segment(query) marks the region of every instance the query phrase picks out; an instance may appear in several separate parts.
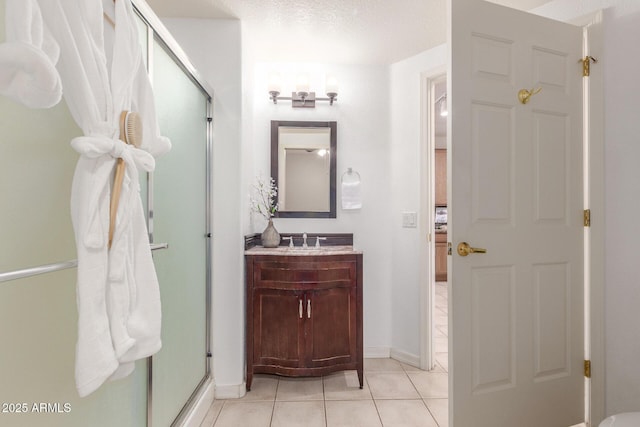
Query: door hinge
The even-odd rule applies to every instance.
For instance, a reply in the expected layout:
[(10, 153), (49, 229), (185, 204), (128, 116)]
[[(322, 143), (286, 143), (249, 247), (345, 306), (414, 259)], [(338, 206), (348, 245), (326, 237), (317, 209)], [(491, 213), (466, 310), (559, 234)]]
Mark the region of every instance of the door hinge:
[(447, 242), (447, 255), (452, 255), (452, 244), (451, 242)]
[(584, 360), (584, 376), (587, 378), (591, 378), (591, 361), (589, 360)]
[(584, 58), (579, 61), (582, 62), (583, 66), (583, 77), (587, 77), (590, 76), (590, 65), (592, 61), (595, 65), (595, 63), (599, 63), (597, 59), (591, 56), (588, 55)]
[(591, 225), (591, 214), (590, 209), (585, 209), (583, 215), (584, 227), (590, 227)]

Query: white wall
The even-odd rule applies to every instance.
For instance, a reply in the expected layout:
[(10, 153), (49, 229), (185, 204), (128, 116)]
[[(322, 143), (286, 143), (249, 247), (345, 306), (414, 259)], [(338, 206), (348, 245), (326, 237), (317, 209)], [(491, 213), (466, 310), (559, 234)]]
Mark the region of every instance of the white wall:
[[(364, 342), (366, 355), (389, 355), (391, 343), (391, 297), (393, 289), (391, 277), (391, 192), (389, 150), (389, 67), (385, 65), (345, 65), (321, 63), (274, 63), (259, 61), (246, 40), (240, 45), (241, 24), (237, 21), (181, 19), (165, 19), (163, 21), (203, 76), (215, 89), (214, 212), (214, 228), (218, 233), (214, 242), (214, 332), (214, 370), (217, 396), (241, 395), (244, 378), (244, 283), (242, 245), (242, 235), (263, 231), (266, 224), (262, 219), (250, 216), (248, 204), (251, 185), (257, 175), (270, 175), (270, 120), (338, 121), (338, 183), (348, 166), (361, 173), (363, 189), (363, 209), (344, 212), (340, 207), (338, 187), (338, 210), (336, 219), (275, 219), (274, 224), (282, 234), (297, 232), (329, 232), (354, 233), (354, 247), (364, 251)], [(324, 101), (312, 110), (292, 109), (290, 103), (284, 102), (274, 105), (268, 100), (267, 83), (268, 72), (275, 69), (282, 71), (284, 78), (294, 76), (299, 71), (309, 71), (313, 88), (323, 92), (325, 72), (334, 74), (340, 82), (338, 101), (331, 107)]]
[[(166, 19), (164, 22), (203, 76), (215, 89), (214, 218), (217, 235), (214, 244), (214, 370), (217, 389), (232, 395), (234, 386), (240, 395), (244, 376), (244, 278), (242, 270), (242, 235), (261, 232), (267, 224), (262, 219), (250, 216), (248, 204), (250, 188), (256, 176), (270, 176), (270, 120), (338, 121), (338, 210), (336, 219), (275, 219), (274, 224), (281, 234), (307, 232), (329, 232), (354, 233), (354, 247), (364, 251), (364, 353), (369, 356), (387, 356), (392, 352), (416, 364), (419, 357), (419, 307), (418, 258), (419, 229), (401, 229), (401, 211), (407, 210), (419, 211), (420, 97), (420, 72), (444, 65), (446, 49), (442, 46), (393, 65), (360, 65), (261, 61), (251, 46), (250, 36), (240, 44), (241, 24), (237, 21), (180, 19)], [(280, 71), (283, 78), (283, 95), (292, 90), (297, 72), (304, 71), (309, 74), (312, 88), (323, 96), (325, 74), (333, 74), (339, 81), (338, 101), (332, 106), (318, 101), (316, 109), (293, 109), (289, 101), (273, 105), (268, 99), (267, 80), (270, 71)], [(340, 207), (340, 177), (350, 166), (362, 177), (363, 209), (344, 212)]]
[(243, 240), (241, 220), (238, 210), (243, 192), (240, 187), (241, 109), (241, 49), (240, 22), (236, 20), (162, 19), (164, 23), (189, 57), (202, 76), (214, 89), (213, 207), (213, 304), (212, 309), (213, 367), (217, 392), (235, 394), (242, 391), (237, 388), (244, 380), (244, 324), (242, 320), (244, 311), (243, 253)]
[[(244, 94), (246, 102), (243, 117), (245, 154), (252, 160), (247, 161), (245, 194), (249, 195), (249, 187), (257, 175), (270, 176), (270, 120), (337, 121), (337, 158), (338, 206), (336, 219), (301, 219), (275, 218), (274, 223), (280, 234), (308, 232), (354, 233), (354, 246), (364, 252), (364, 338), (365, 354), (388, 354), (391, 340), (391, 311), (390, 300), (393, 289), (391, 278), (391, 207), (389, 202), (391, 193), (389, 154), (389, 74), (387, 65), (345, 65), (321, 63), (274, 63), (257, 61), (252, 57), (246, 57), (243, 63), (245, 80)], [(283, 101), (275, 105), (269, 100), (267, 89), (268, 73), (273, 70), (281, 71), (283, 79), (283, 95), (291, 89), (298, 71), (308, 71), (311, 81), (311, 88), (321, 92), (316, 96), (323, 96), (325, 73), (333, 73), (340, 82), (338, 100), (332, 107), (326, 102), (316, 102), (316, 109), (293, 109), (290, 102)], [(352, 211), (343, 211), (340, 206), (340, 178), (349, 166), (358, 172), (362, 178), (363, 209)], [(259, 218), (247, 218), (246, 233), (262, 232), (267, 223)]]
[(418, 228), (402, 228), (402, 211), (418, 212), (424, 220), (425, 212), (421, 212), (421, 197), (427, 197), (421, 193), (421, 170), (426, 169), (428, 164), (421, 164), (421, 149), (422, 145), (421, 126), (422, 121), (421, 100), (423, 90), (421, 73), (446, 73), (445, 64), (447, 52), (446, 44), (391, 65), (391, 101), (390, 105), (391, 129), (391, 145), (390, 149), (391, 167), (390, 179), (393, 189), (390, 206), (392, 210), (391, 232), (393, 236), (392, 243), (392, 311), (393, 315), (392, 328), (392, 346), (395, 356), (410, 362), (418, 363), (420, 355), (420, 266), (427, 262), (424, 258), (430, 255), (420, 250), (428, 231), (428, 224), (421, 220)]
[(637, 240), (640, 235), (640, 224), (637, 219), (637, 213), (640, 209), (640, 198), (638, 194), (640, 147), (638, 140), (640, 133), (637, 100), (640, 96), (640, 82), (637, 71), (640, 67), (640, 58), (637, 54), (640, 37), (640, 3), (636, 0), (558, 0), (534, 10), (539, 14), (561, 20), (569, 20), (605, 7), (604, 17), (604, 48), (599, 64), (593, 67), (602, 67), (604, 73), (605, 97), (604, 101), (605, 119), (605, 259), (605, 382), (606, 386), (605, 409), (607, 415), (625, 411), (640, 411), (640, 371), (637, 367), (640, 359), (640, 268), (637, 251)]

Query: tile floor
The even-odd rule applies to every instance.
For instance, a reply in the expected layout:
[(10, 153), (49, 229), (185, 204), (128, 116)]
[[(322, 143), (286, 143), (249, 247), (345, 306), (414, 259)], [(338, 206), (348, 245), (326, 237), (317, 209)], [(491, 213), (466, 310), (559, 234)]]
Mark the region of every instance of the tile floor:
[(391, 427), (395, 426), (416, 427), (448, 427), (447, 298), (446, 283), (436, 283), (436, 332), (435, 336), (436, 354), (436, 369), (427, 372), (391, 359), (365, 359), (365, 387), (360, 389), (355, 371), (340, 372), (319, 378), (289, 378), (270, 375), (254, 375), (252, 390), (241, 399), (225, 400), (215, 400), (200, 427), (287, 427), (291, 426), (310, 427), (335, 427), (339, 426), (360, 427)]

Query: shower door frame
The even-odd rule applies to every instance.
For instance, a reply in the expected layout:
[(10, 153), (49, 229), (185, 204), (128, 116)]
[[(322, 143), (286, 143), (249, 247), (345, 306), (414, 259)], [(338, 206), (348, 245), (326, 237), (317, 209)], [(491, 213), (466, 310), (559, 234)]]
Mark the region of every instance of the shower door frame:
[[(154, 40), (158, 42), (179, 67), (199, 89), (206, 99), (206, 143), (205, 226), (206, 246), (205, 250), (206, 264), (205, 297), (206, 301), (205, 316), (205, 346), (206, 352), (204, 356), (205, 374), (172, 423), (172, 426), (180, 425), (188, 416), (204, 393), (208, 383), (212, 378), (211, 360), (212, 354), (211, 330), (212, 282), (212, 212), (211, 208), (212, 194), (212, 184), (213, 118), (213, 90), (210, 86), (201, 76), (177, 42), (144, 0), (132, 0), (134, 9), (140, 18), (147, 26), (147, 70), (151, 81), (153, 81), (153, 71)], [(152, 173), (147, 173), (147, 221), (150, 243), (153, 243), (153, 217), (154, 203), (153, 198), (154, 182)], [(148, 370), (147, 399), (147, 427), (153, 427), (153, 369), (152, 356), (147, 359)]]

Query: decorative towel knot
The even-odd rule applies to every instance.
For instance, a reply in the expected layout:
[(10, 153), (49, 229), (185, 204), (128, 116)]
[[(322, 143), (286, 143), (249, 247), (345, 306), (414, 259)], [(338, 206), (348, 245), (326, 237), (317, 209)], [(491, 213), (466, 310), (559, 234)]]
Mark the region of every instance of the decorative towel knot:
[(128, 145), (124, 142), (118, 139), (113, 141), (113, 145), (111, 150), (109, 154), (113, 157), (115, 158), (119, 158), (123, 157), (123, 153), (127, 146)]
[[(139, 169), (149, 172), (155, 170), (155, 160), (152, 155), (143, 150), (127, 144), (120, 140), (101, 135), (79, 136), (71, 140), (71, 147), (81, 155), (94, 160), (106, 155), (112, 158), (123, 158), (125, 162), (127, 179), (124, 184), (132, 187), (125, 192), (131, 195), (139, 190), (138, 173)], [(101, 194), (110, 194), (111, 176), (111, 167), (103, 173), (94, 175), (93, 189), (90, 193), (91, 197), (88, 210), (88, 224), (84, 239), (84, 243), (87, 248), (99, 249), (106, 245), (106, 240), (99, 214)], [(132, 197), (122, 197), (118, 210), (124, 212), (129, 212), (132, 201)], [(113, 240), (118, 240), (122, 230), (126, 229), (131, 215), (122, 215), (123, 221), (120, 227), (121, 231), (116, 233)], [(121, 272), (115, 274), (120, 277)]]
[(129, 176), (137, 176), (137, 168), (135, 171), (130, 168), (134, 166), (147, 172), (152, 172), (155, 168), (155, 160), (152, 155), (145, 151), (128, 144), (118, 139), (113, 139), (103, 135), (91, 135), (89, 136), (82, 136), (74, 138), (71, 142), (71, 146), (80, 154), (92, 158), (97, 158), (103, 155), (107, 154), (114, 158), (123, 158), (127, 164), (128, 169), (133, 174)]

